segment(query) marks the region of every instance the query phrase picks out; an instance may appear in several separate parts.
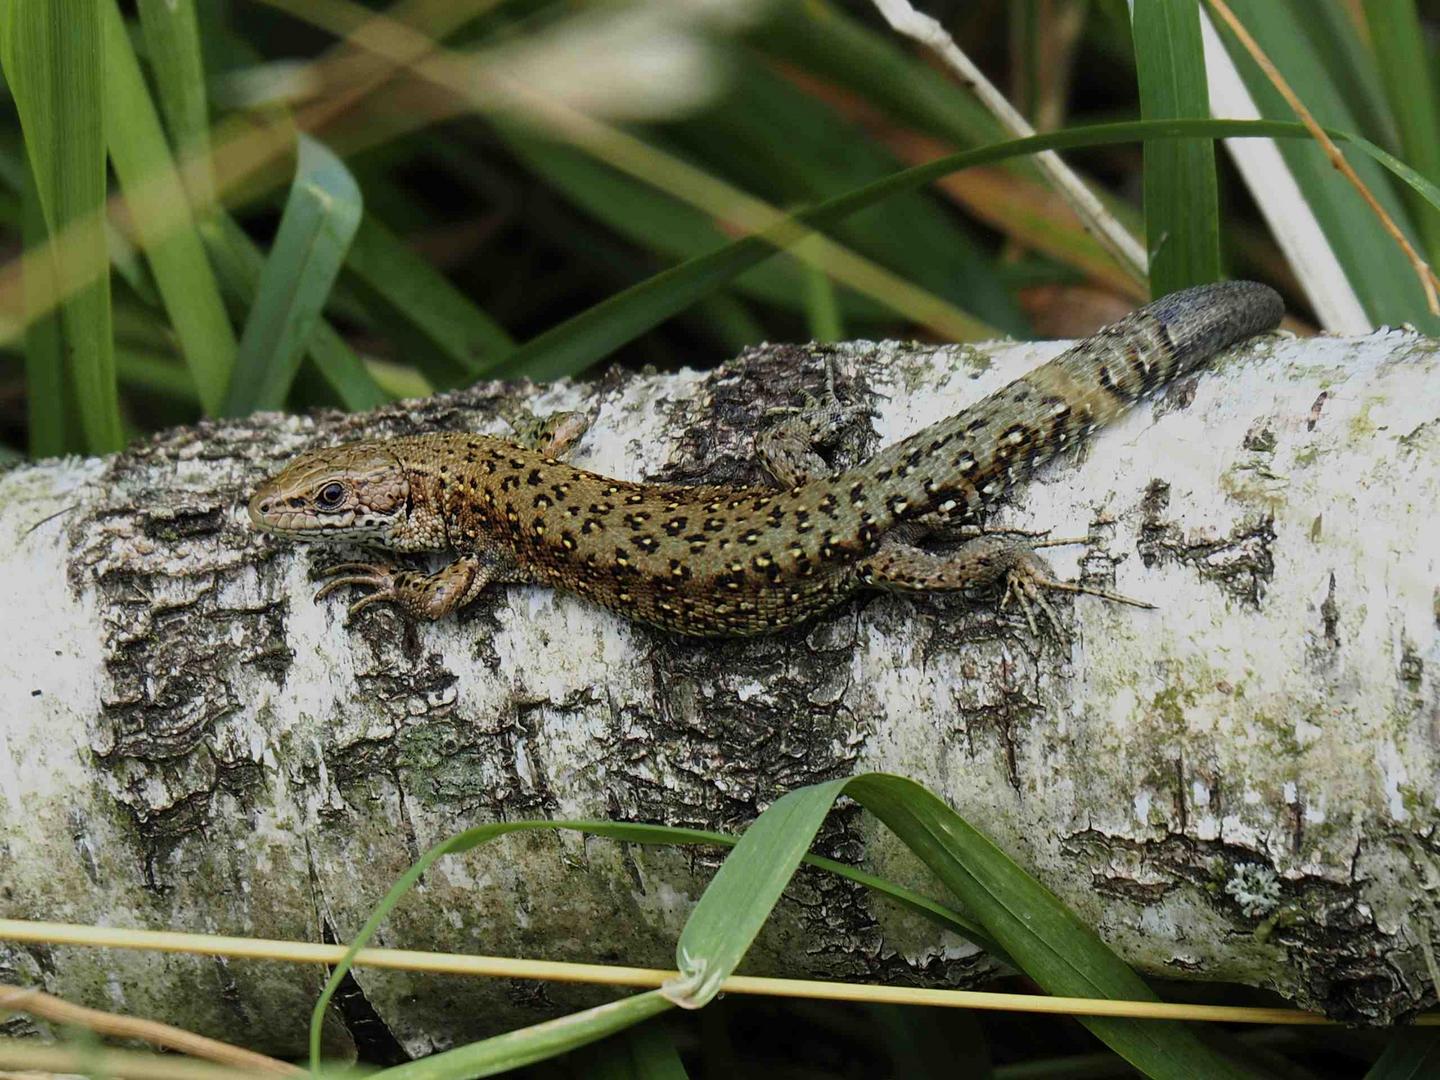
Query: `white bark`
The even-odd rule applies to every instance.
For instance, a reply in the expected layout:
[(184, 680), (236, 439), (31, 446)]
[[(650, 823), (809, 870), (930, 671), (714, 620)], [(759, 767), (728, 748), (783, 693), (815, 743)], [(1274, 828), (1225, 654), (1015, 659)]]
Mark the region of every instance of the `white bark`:
[[(1343, 1017), (1385, 1022), (1435, 999), (1426, 965), (1440, 800), (1440, 358), (1435, 341), (1394, 331), (1361, 339), (1269, 340), (1174, 388), (1039, 477), (993, 520), (1092, 536), (1087, 549), (1060, 549), (1054, 564), (1160, 605), (1153, 613), (1086, 599), (1062, 605), (1073, 643), (1032, 635), (1018, 616), (957, 598), (868, 597), (787, 636), (701, 644), (642, 629), (576, 599), (535, 588), (498, 589), (458, 620), (415, 626), (380, 606), (346, 626), (342, 602), (312, 603), (314, 550), (256, 536), (243, 518), (243, 495), (259, 476), (305, 445), (425, 427), (500, 431), (497, 385), (361, 417), (262, 418), (174, 431), (117, 459), (42, 464), (0, 474), (0, 561), (6, 641), (0, 659), (0, 915), (309, 939), (351, 935), (389, 882), (425, 847), (462, 827), (499, 817), (607, 817), (737, 829), (786, 789), (874, 768), (907, 774), (934, 789), (1061, 896), (1143, 972), (1260, 984)], [(442, 864), (382, 935), (380, 944), (663, 966), (714, 858), (550, 835), (506, 841)], [(747, 443), (767, 408), (820, 385), (821, 348), (761, 348), (713, 374), (621, 375), (538, 393), (536, 407), (599, 409), (578, 463), (625, 478), (754, 479)], [(133, 1010), (273, 1051), (294, 1052), (321, 974), (266, 965), (0, 944), (0, 976), (92, 1004)], [(747, 970), (968, 984), (991, 969), (969, 946), (832, 879), (805, 873), (756, 947)], [(887, 443), (970, 402), (1061, 348), (1056, 344), (937, 349), (853, 343), (834, 349), (844, 388), (879, 405), (878, 437)], [(612, 996), (604, 990), (457, 982), (358, 971), (364, 998), (407, 1049), (417, 1052)], [(838, 812), (824, 848), (904, 880), (924, 877), (873, 822), (851, 809)]]

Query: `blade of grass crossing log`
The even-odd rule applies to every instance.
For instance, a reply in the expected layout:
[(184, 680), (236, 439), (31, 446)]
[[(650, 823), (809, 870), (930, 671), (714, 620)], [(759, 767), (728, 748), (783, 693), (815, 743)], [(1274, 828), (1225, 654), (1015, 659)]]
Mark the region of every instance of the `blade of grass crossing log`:
[(473, 381), (485, 368), (515, 349), (511, 337), (423, 258), (418, 255), (372, 215), (365, 214), (354, 237), (345, 266), (348, 282), (371, 302), (372, 314), (396, 335), (408, 353), (437, 387), (445, 388)]
[[(1156, 140), (1145, 143), (1143, 165), (1144, 200), (1151, 294), (1158, 297), (1183, 288), (1219, 280), (1221, 273), (1217, 177), (1213, 141), (1199, 140)], [(1143, 119), (1209, 116), (1209, 100), (1197, 0), (1133, 0), (1133, 34)]]
[(190, 211), (189, 202), (115, 0), (101, 0), (106, 52), (107, 134), (111, 157), (136, 229), (205, 411), (214, 416), (222, 407), (238, 347), (219, 288)]
[[(306, 347), (307, 355), (347, 410), (364, 411), (394, 400), (395, 396), (375, 377), (339, 334), (324, 318), (319, 318), (311, 332)], [(255, 243), (234, 220), (223, 212), (212, 217), (204, 235), (227, 294), (231, 297), (235, 308), (243, 312), (252, 309), (266, 259)]]
[(104, 226), (106, 187), (103, 74), (104, 52), (100, 6), (93, 0), (5, 0), (0, 6), (0, 62), (18, 110), (44, 221), (52, 238), (69, 379), (85, 447), (94, 454), (118, 450), (123, 444), (111, 339), (109, 263)]
[[(392, 885), (348, 947), (345, 957), (335, 966), (312, 1012), (310, 1032), (311, 1069), (318, 1066), (322, 1025), (329, 1002), (351, 968), (356, 954), (369, 943), (389, 913), (439, 858), (478, 847), (510, 833), (549, 830), (574, 831), (635, 844), (713, 845), (734, 847), (740, 838), (729, 835), (680, 827), (596, 821), (541, 820), (494, 823), (475, 827), (451, 837), (429, 849)], [(861, 885), (944, 928), (969, 939), (1007, 964), (1010, 958), (973, 921), (916, 892), (859, 869), (807, 853), (800, 861)]]
[[(1440, 88), (1426, 52), (1426, 43), (1413, 0), (1365, 0), (1364, 10), (1377, 63), (1398, 131), (1403, 157), (1421, 173), (1433, 181), (1440, 182)], [(1431, 263), (1440, 262), (1440, 212), (1411, 192), (1406, 192)]]
[(239, 357), (225, 404), (225, 414), (237, 416), (261, 409), (280, 409), (284, 404), (302, 355), (343, 262), (362, 215), (361, 192), (343, 162), (319, 142), (301, 134), (295, 176), (274, 244), (262, 270), (254, 302), (241, 341)]
[(468, 1080), (473, 1077), (487, 1077), (560, 1055), (616, 1033), (673, 1007), (657, 989), (519, 1030), (507, 1033), (372, 1074), (368, 1080)]
[[(789, 217), (761, 233), (748, 236), (662, 272), (586, 310), (525, 343), (492, 373), (500, 377), (527, 376), (539, 380), (574, 375), (793, 243), (897, 192), (917, 187), (959, 170), (1004, 161), (1045, 150), (1108, 145), (1152, 139), (1259, 137), (1306, 140), (1310, 135), (1296, 122), (1175, 119), (1097, 125), (1067, 129), (952, 154), (873, 182)], [(1333, 129), (1328, 134), (1361, 150), (1436, 206), (1440, 206), (1440, 189), (1373, 143)], [(1417, 286), (1413, 290), (1409, 321), (1417, 322), (1426, 312)]]
[[(1159, 1001), (1147, 984), (1048, 890), (926, 788), (904, 778), (876, 773), (856, 777), (844, 791), (874, 814), (934, 872), (973, 917), (1002, 944), (1014, 963), (1048, 992), (1055, 995)], [(1142, 1072), (1153, 1077), (1227, 1077), (1252, 1075), (1202, 1042), (1191, 1027), (1177, 1023), (1088, 1017), (1079, 1019), (1090, 1031)]]
[(57, 289), (56, 274), (48, 244), (48, 234), (33, 181), (27, 174), (22, 200), (22, 241), (29, 256), (23, 267), (23, 288), (26, 310), (24, 345), (29, 452), (32, 458), (43, 458), (81, 450), (82, 446), (67, 408), (66, 375), (61, 321), (58, 313), (47, 306), (46, 301)]
[[(1061, 902), (933, 794), (913, 781), (884, 774), (866, 774), (805, 787), (779, 799), (750, 826), (708, 887), (684, 927), (676, 950), (680, 977), (663, 989), (677, 1004), (694, 1008), (707, 1003), (735, 968), (781, 894), (837, 797), (846, 793), (877, 816), (939, 878), (1033, 980), (1055, 995), (1157, 1001), (1151, 989)], [(1202, 1043), (1192, 1030), (1182, 1024), (1089, 1017), (1080, 1019), (1093, 1033), (1138, 1069), (1153, 1077), (1225, 1077), (1250, 1075)]]
[(686, 923), (675, 951), (680, 978), (663, 988), (671, 1000), (686, 1008), (701, 1008), (718, 994), (721, 983), (735, 970), (790, 881), (834, 803), (849, 782), (848, 777), (790, 792), (775, 802), (751, 824), (710, 883)]

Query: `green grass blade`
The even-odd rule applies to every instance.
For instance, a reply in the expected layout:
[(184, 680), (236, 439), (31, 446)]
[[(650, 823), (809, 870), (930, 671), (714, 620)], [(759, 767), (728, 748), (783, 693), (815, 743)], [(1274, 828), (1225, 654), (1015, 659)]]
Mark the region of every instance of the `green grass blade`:
[[(766, 810), (746, 832), (697, 904), (681, 935), (676, 954), (681, 978), (665, 988), (672, 999), (691, 1008), (706, 1004), (733, 971), (766, 918), (837, 797), (845, 793), (877, 815), (995, 937), (1023, 971), (1053, 995), (1158, 1001), (1149, 987), (1061, 902), (927, 789), (901, 777), (875, 773), (813, 785), (787, 794)], [(1089, 1017), (1080, 1021), (1131, 1064), (1154, 1077), (1221, 1077), (1249, 1075), (1202, 1043), (1190, 1029), (1181, 1024)]]
[(27, 396), (28, 449), (32, 458), (56, 456), (81, 449), (78, 433), (71, 429), (66, 402), (66, 375), (61, 321), (58, 314), (44, 303), (56, 291), (55, 271), (48, 244), (48, 234), (34, 185), (30, 180), (22, 197), (22, 240), (29, 257), (24, 267), (23, 289), (26, 302), (26, 324), (24, 344)]
[[(1429, 334), (1440, 334), (1440, 318), (1428, 314), (1419, 282), (1409, 261), (1394, 243), (1385, 239), (1374, 215), (1357, 191), (1335, 170), (1321, 148), (1309, 142), (1287, 140), (1279, 144), (1280, 151), (1370, 320), (1376, 324), (1398, 325), (1408, 321)], [(1356, 116), (1335, 85), (1334, 78), (1308, 36), (1300, 13), (1288, 4), (1267, 0), (1231, 0), (1231, 8), (1286, 78), (1320, 125), (1353, 133), (1361, 130)], [(1219, 21), (1216, 26), (1247, 87), (1263, 116), (1289, 120), (1294, 114), (1246, 52)], [(1351, 160), (1356, 172), (1388, 214), (1413, 238), (1414, 233), (1407, 207), (1383, 170), (1366, 160)]]
[(1423, 1080), (1440, 1074), (1440, 1032), (1432, 1028), (1401, 1030), (1392, 1034), (1385, 1050), (1365, 1075), (1365, 1080)]
[[(927, 789), (905, 778), (869, 773), (853, 780), (844, 791), (882, 820), (912, 852), (919, 856), (971, 913), (997, 939), (1022, 970), (1053, 995), (1158, 1001), (1146, 983), (1049, 891)], [(1250, 1075), (1202, 1043), (1191, 1028), (1177, 1023), (1086, 1017), (1080, 1021), (1112, 1049), (1136, 1067), (1152, 1077), (1220, 1077)]]
[(1354, 132), (1382, 145), (1393, 146), (1396, 142), (1396, 129), (1381, 77), (1361, 25), (1363, 14), (1355, 0), (1280, 0), (1303, 25), (1309, 44), (1327, 71), (1338, 94), (1352, 110), (1356, 118)]
[[(321, 1027), (328, 1004), (353, 964), (354, 956), (370, 941), (386, 917), (437, 860), (449, 854), (467, 851), (511, 833), (542, 830), (574, 831), (635, 844), (658, 844), (735, 846), (740, 838), (724, 834), (681, 827), (594, 821), (556, 821), (542, 820), (492, 823), (467, 830), (432, 847), (396, 881), (375, 908), (334, 969), (312, 1012), (310, 1032), (310, 1057), (312, 1070), (319, 1065)], [(853, 881), (948, 930), (965, 936), (1004, 962), (1009, 959), (975, 922), (920, 894), (862, 870), (819, 856), (804, 854), (801, 862)]]
[[(324, 318), (319, 318), (310, 334), (306, 346), (308, 356), (347, 410), (364, 411), (392, 401), (395, 396), (385, 389), (339, 334)], [(204, 234), (227, 293), (239, 311), (251, 310), (265, 265), (265, 258), (254, 242), (232, 218), (222, 213), (214, 217), (205, 227)]]
[(843, 793), (851, 779), (843, 778), (794, 791), (780, 798), (752, 823), (715, 875), (687, 921), (677, 944), (676, 957), (680, 979), (665, 988), (671, 999), (692, 1009), (706, 1005), (719, 991), (722, 982), (732, 974), (780, 898), (839, 795)]
[(299, 138), (296, 174), (273, 247), (260, 276), (254, 303), (242, 337), (239, 356), (223, 412), (237, 417), (261, 409), (282, 408), (309, 338), (318, 321), (362, 216), (361, 192), (343, 162), (320, 143), (302, 134)]
[[(183, 163), (184, 180), (194, 202), (205, 207), (213, 206), (215, 185), (209, 159), (209, 117), (201, 38), (194, 0), (139, 0), (138, 6), (147, 49), (167, 127)], [(314, 326), (305, 351), (346, 409), (356, 412), (392, 401), (395, 395), (386, 389), (332, 327), (322, 319)], [(264, 260), (251, 239), (226, 215), (207, 212), (200, 227), (211, 256), (224, 279), (224, 288), (248, 312), (254, 300)]]
[[(526, 342), (492, 374), (552, 379), (581, 372), (616, 349), (794, 243), (900, 191), (913, 189), (961, 169), (1004, 161), (1045, 150), (1107, 145), (1152, 139), (1258, 137), (1298, 140), (1310, 138), (1302, 125), (1295, 122), (1175, 119), (1106, 124), (1072, 128), (956, 153), (894, 174), (791, 216), (765, 232), (742, 238), (720, 249), (673, 267), (592, 307)], [(1328, 134), (1364, 152), (1422, 195), (1431, 205), (1440, 206), (1440, 189), (1372, 143), (1332, 129)], [(1410, 276), (1412, 304), (1396, 322), (1420, 322), (1427, 313), (1414, 276)], [(1373, 233), (1365, 232), (1368, 241), (1374, 244)]]
[[(667, 257), (689, 260), (725, 247), (730, 238), (710, 215), (598, 161), (579, 150), (503, 124), (496, 127), (516, 156), (575, 206), (631, 242)], [(800, 267), (785, 260), (759, 265), (735, 278), (732, 288), (749, 298), (787, 310), (802, 311), (804, 290)], [(858, 320), (884, 320), (891, 312), (871, 298), (846, 290), (840, 296), (847, 315)]]
[(826, 0), (774, 0), (747, 36), (758, 50), (809, 71), (861, 95), (865, 101), (882, 108), (902, 122), (967, 148), (995, 142), (1006, 135), (1002, 126), (970, 92), (926, 62), (920, 61), (899, 45), (894, 34), (879, 33)]
[(204, 67), (194, 0), (137, 0), (147, 55), (157, 88), (159, 102), (173, 146), (184, 167), (186, 184), (196, 205), (209, 208), (215, 204), (213, 173), (207, 157), (209, 142), (209, 116)]
[(206, 413), (214, 415), (221, 409), (236, 357), (236, 341), (217, 282), (190, 213), (187, 198), (115, 0), (102, 0), (106, 55), (107, 135), (111, 157), (137, 232)]
[(372, 1074), (371, 1080), (464, 1080), (495, 1075), (564, 1053), (621, 1031), (673, 1007), (656, 989), (519, 1030), (507, 1033)]
[(18, 110), (43, 216), (55, 246), (55, 263), (62, 302), (60, 316), (79, 427), (88, 451), (105, 454), (123, 446), (111, 336), (109, 264), (104, 225), (106, 178), (103, 75), (105, 66), (100, 6), (92, 0), (5, 0), (0, 7), (0, 62)]
[[(1426, 53), (1425, 39), (1414, 0), (1365, 0), (1364, 10), (1375, 55), (1398, 132), (1403, 157), (1427, 178), (1440, 183), (1440, 91)], [(1411, 192), (1406, 194), (1431, 262), (1440, 262), (1440, 212)]]
[(844, 339), (844, 329), (833, 283), (820, 267), (807, 264), (805, 268), (807, 329), (811, 340), (818, 342), (836, 342)]
[(370, 214), (363, 216), (346, 260), (347, 282), (367, 301), (372, 316), (403, 347), (408, 359), (418, 365), (437, 388), (445, 388), (473, 381), (497, 357), (511, 353), (515, 345), (508, 333), (426, 261)]
[(589, 1080), (688, 1080), (688, 1075), (672, 1040), (661, 1025), (652, 1023), (634, 1027), (618, 1035), (594, 1044), (573, 1056), (572, 1074), (582, 1076)]
[[(746, 36), (753, 48), (788, 67), (798, 68), (857, 94), (866, 104), (883, 110), (900, 124), (963, 150), (995, 142), (1008, 135), (971, 92), (921, 58), (899, 47), (895, 34), (877, 32), (823, 0), (773, 0)], [(1030, 199), (986, 198), (986, 209), (997, 228), (1029, 248), (1043, 252), (1125, 292), (1132, 280), (1058, 199), (1044, 201), (1049, 212), (1037, 221)], [(1026, 182), (1017, 190), (1044, 193), (1039, 173), (1029, 161), (1016, 160), (1006, 167)], [(1119, 220), (1130, 226), (1134, 217), (1127, 203), (1105, 197), (1103, 187), (1091, 185)]]
[[(902, 163), (832, 106), (775, 71), (772, 65), (743, 53), (731, 60), (731, 82), (724, 98), (702, 113), (680, 120), (669, 129), (688, 157), (778, 207), (805, 206), (893, 173)], [(930, 192), (908, 191), (865, 214), (856, 214), (835, 229), (835, 240), (1008, 335), (1025, 335), (1029, 326), (995, 272), (995, 257), (980, 244), (967, 224), (937, 204)], [(883, 292), (873, 298), (885, 303)], [(837, 145), (848, 149), (837, 155)]]
[[(1148, 141), (1144, 148), (1144, 200), (1151, 294), (1158, 297), (1183, 288), (1221, 279), (1218, 191), (1213, 142), (1207, 139), (1185, 140)], [(1209, 116), (1209, 100), (1197, 0), (1134, 0), (1133, 33), (1143, 119)]]
[(117, 344), (115, 351), (117, 373), (122, 383), (171, 400), (194, 405), (197, 401), (193, 382), (185, 368), (167, 357)]

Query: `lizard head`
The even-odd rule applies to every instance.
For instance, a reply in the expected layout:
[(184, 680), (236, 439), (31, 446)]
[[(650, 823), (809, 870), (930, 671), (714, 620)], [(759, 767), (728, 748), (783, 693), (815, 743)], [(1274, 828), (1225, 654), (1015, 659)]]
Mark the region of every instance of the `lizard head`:
[(249, 502), (250, 522), (260, 530), (300, 540), (369, 540), (385, 543), (408, 519), (410, 490), (408, 477), (397, 459), (380, 443), (354, 443), (304, 453), (258, 487)]

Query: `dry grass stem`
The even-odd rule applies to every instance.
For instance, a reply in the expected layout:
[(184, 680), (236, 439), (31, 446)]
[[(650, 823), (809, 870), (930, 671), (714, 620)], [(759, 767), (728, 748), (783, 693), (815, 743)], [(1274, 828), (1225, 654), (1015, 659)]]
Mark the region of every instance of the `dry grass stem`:
[(305, 1071), (296, 1066), (258, 1053), (157, 1021), (79, 1006), (39, 990), (0, 983), (0, 1010), (20, 1012), (58, 1024), (81, 1028), (103, 1036), (141, 1040), (156, 1046), (217, 1063), (245, 1069), (257, 1074), (301, 1076)]
[(1440, 279), (1377, 200), (1260, 46), (1223, 0), (1209, 0), (1210, 7), (1229, 28), (1324, 151), (1334, 167), (1352, 184), (1379, 220), (1386, 231), (1402, 250), (1415, 269), (1431, 313), (1440, 315), (1440, 296), (1436, 296)]

